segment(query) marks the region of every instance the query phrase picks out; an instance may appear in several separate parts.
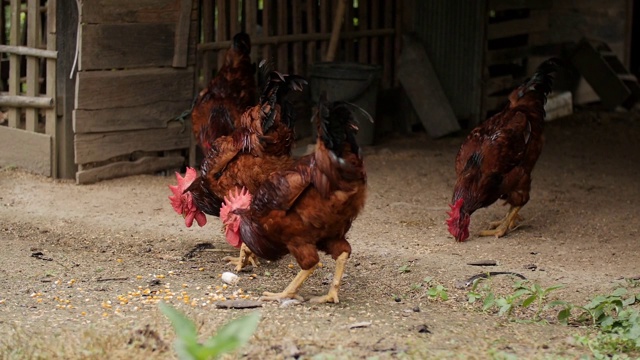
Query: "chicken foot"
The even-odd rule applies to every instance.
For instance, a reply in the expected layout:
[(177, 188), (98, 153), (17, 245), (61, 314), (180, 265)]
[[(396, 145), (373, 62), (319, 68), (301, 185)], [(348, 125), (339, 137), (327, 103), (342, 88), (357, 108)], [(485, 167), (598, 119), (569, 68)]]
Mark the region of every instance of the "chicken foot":
[(279, 301), (287, 299), (295, 299), (300, 301), (304, 301), (303, 297), (297, 294), (299, 288), (309, 276), (313, 273), (317, 266), (317, 265), (308, 270), (301, 270), (292, 281), (282, 292), (278, 293), (264, 292), (262, 297), (260, 297), (259, 301)]
[(256, 267), (259, 265), (258, 259), (256, 255), (252, 253), (250, 249), (243, 243), (242, 244), (240, 249), (240, 253), (238, 257), (234, 257), (228, 256), (223, 258), (224, 261), (228, 261), (229, 264), (236, 265), (235, 271), (238, 272), (242, 270), (246, 266), (250, 264)]
[(521, 220), (521, 218), (518, 213), (522, 206), (511, 206), (509, 211), (503, 220), (496, 222), (490, 223), (490, 229), (480, 231), (479, 236), (494, 236), (498, 238), (503, 236), (516, 227), (516, 221)]
[(339, 303), (338, 293), (347, 260), (349, 256), (348, 252), (343, 252), (336, 260), (336, 266), (334, 276), (327, 295), (312, 298), (309, 302), (316, 303)]

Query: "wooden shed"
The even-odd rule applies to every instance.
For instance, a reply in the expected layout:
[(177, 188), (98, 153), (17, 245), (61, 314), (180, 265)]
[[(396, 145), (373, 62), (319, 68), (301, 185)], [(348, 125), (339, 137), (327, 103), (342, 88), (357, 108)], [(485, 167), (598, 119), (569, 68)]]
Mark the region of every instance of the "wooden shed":
[[(307, 74), (312, 63), (320, 61), (329, 41), (334, 12), (339, 0), (306, 1), (302, 0), (251, 1), (223, 0), (98, 0), (72, 1), (48, 0), (1, 0), (3, 14), (10, 14), (9, 24), (2, 25), (11, 30), (8, 39), (2, 38), (2, 71), (7, 74), (2, 81), (0, 105), (6, 112), (8, 120), (0, 128), (0, 166), (18, 166), (53, 177), (76, 178), (78, 183), (87, 183), (109, 178), (178, 168), (195, 157), (189, 124), (178, 118), (189, 109), (196, 94), (210, 79), (235, 33), (245, 31), (252, 35), (255, 57), (270, 59), (278, 70)], [(402, 1), (370, 0), (348, 3), (346, 13), (339, 53), (342, 60), (384, 64), (383, 86), (390, 87), (393, 81), (393, 62), (398, 50), (396, 38)]]
[[(594, 0), (554, 1), (515, 0), (486, 0), (469, 2), (465, 0), (186, 0), (0, 0), (2, 28), (0, 50), (0, 166), (20, 166), (41, 174), (58, 178), (75, 178), (78, 183), (88, 183), (115, 177), (173, 169), (196, 160), (189, 122), (183, 120), (195, 96), (214, 74), (234, 33), (245, 31), (252, 36), (254, 60), (267, 59), (279, 70), (308, 76), (313, 63), (324, 60), (338, 2), (347, 3), (336, 60), (382, 65), (382, 89), (397, 89), (396, 63), (402, 49), (402, 32), (415, 32), (422, 43), (455, 114), (463, 123), (476, 124), (503, 100), (505, 92), (529, 73), (539, 59), (558, 53), (562, 44), (578, 41), (582, 36), (604, 38), (628, 67), (630, 58), (633, 3), (629, 0), (614, 0), (603, 11), (601, 3)], [(576, 92), (587, 99), (594, 94), (584, 83)], [(390, 121), (400, 121), (408, 115), (396, 107)]]

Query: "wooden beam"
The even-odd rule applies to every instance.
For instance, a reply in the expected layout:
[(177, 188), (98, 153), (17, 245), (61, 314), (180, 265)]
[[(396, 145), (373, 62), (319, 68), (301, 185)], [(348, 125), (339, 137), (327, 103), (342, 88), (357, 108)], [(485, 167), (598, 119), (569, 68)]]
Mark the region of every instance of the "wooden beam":
[[(277, 34), (280, 36), (285, 36), (287, 33), (288, 14), (287, 4), (287, 0), (277, 0)], [(278, 70), (286, 73), (289, 72), (289, 58), (288, 43), (278, 43), (277, 46), (277, 68)]]
[(0, 166), (4, 167), (9, 166), (18, 166), (42, 175), (51, 176), (51, 151), (52, 137), (47, 134), (42, 134), (8, 127), (0, 126), (0, 153), (3, 153), (0, 157)]
[[(317, 22), (317, 17), (318, 1), (306, 1), (307, 7), (306, 6), (307, 17), (307, 26), (306, 33), (312, 34), (317, 32), (316, 26)], [(307, 44), (306, 54), (307, 56), (307, 65), (309, 69), (312, 65), (312, 64), (316, 62), (317, 42), (315, 41), (309, 41)]]
[(186, 131), (183, 127), (178, 124), (170, 124), (169, 128), (121, 132), (98, 133), (90, 134), (76, 134), (75, 139), (75, 160), (77, 164), (84, 164), (103, 161), (122, 155), (127, 155), (137, 151), (163, 151), (177, 149), (189, 149), (191, 133)]
[[(269, 44), (274, 45), (278, 45), (286, 43), (302, 41), (312, 41), (329, 40), (331, 37), (331, 33), (315, 33), (313, 34), (298, 34), (264, 37), (257, 38), (254, 42), (252, 39), (252, 44), (261, 45)], [(382, 29), (373, 29), (364, 31), (344, 32), (340, 34), (340, 37), (344, 39), (354, 39), (364, 37), (389, 37), (395, 35), (396, 30), (392, 28), (384, 28)], [(198, 45), (198, 51), (205, 51), (225, 49), (229, 48), (233, 42), (229, 41), (221, 41), (217, 42), (203, 43)]]
[(36, 57), (52, 59), (57, 59), (57, 51), (48, 50), (44, 50), (21, 46), (0, 45), (0, 52), (4, 53)]
[[(46, 58), (46, 78), (45, 82), (46, 90), (46, 96), (52, 98), (54, 102), (53, 106), (45, 111), (45, 133), (51, 136), (53, 143), (51, 149), (51, 176), (55, 178), (59, 178), (58, 163), (56, 130), (58, 122), (57, 119), (57, 110), (55, 106), (56, 92), (56, 58)], [(48, 0), (47, 5), (47, 16), (46, 43), (48, 51), (54, 51), (57, 57), (57, 44), (56, 25), (57, 19), (56, 8), (57, 0)]]
[(144, 157), (132, 162), (116, 162), (103, 166), (86, 170), (79, 171), (76, 176), (76, 182), (79, 184), (89, 184), (104, 180), (126, 176), (155, 173), (162, 170), (181, 167), (184, 163), (185, 159), (181, 156), (171, 156), (169, 157)]
[(187, 68), (189, 37), (189, 32), (191, 21), (192, 0), (180, 0), (180, 6), (178, 20), (176, 26), (173, 59), (172, 66), (178, 68)]
[(2, 94), (0, 97), (0, 106), (4, 106), (18, 108), (44, 109), (53, 108), (54, 103), (53, 98), (49, 97), (33, 96), (19, 96)]
[(487, 31), (487, 36), (489, 40), (524, 34), (546, 31), (549, 27), (549, 12), (541, 12), (526, 18), (507, 21), (492, 24), (488, 24)]
[[(216, 42), (221, 42), (229, 39), (227, 32), (227, 21), (228, 17), (227, 12), (227, 0), (217, 0), (217, 23), (218, 21), (216, 34), (215, 36)], [(218, 51), (218, 57), (217, 66), (216, 70), (220, 68), (224, 63), (226, 52), (224, 51)], [(229, 41), (226, 48), (230, 48), (231, 41)]]
[(339, 0), (334, 18), (332, 30), (328, 47), (327, 52), (324, 59), (326, 61), (334, 61), (337, 51), (342, 25), (344, 21), (346, 10), (346, 0)]
[[(167, 24), (176, 22), (176, 14), (179, 10), (181, 0), (93, 0), (85, 3), (82, 9), (82, 17), (81, 22), (85, 24), (116, 24), (135, 23), (158, 24), (163, 23)], [(64, 6), (75, 6), (75, 0), (68, 4)]]
[[(293, 34), (302, 34), (302, 14), (300, 1), (293, 0), (291, 8), (291, 16), (293, 24)], [(302, 68), (303, 64), (303, 46), (302, 42), (294, 42), (293, 45), (293, 72), (296, 74), (302, 74), (303, 72)]]
[[(41, 31), (40, 20), (41, 18), (39, 10), (39, 0), (28, 0), (27, 6), (28, 10), (27, 17), (27, 47), (37, 48), (39, 46), (38, 42), (38, 38)], [(34, 57), (27, 57), (26, 90), (26, 95), (30, 97), (36, 97), (40, 91), (40, 83), (39, 85), (40, 72), (39, 59)], [(39, 114), (37, 109), (33, 108), (25, 109), (26, 121), (25, 130), (36, 132), (38, 124)]]

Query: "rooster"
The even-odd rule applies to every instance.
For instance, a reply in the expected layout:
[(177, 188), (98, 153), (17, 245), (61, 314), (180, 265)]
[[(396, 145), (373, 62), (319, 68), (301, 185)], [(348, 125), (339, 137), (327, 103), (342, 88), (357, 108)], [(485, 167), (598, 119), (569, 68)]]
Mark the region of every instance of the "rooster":
[(561, 63), (559, 59), (552, 58), (542, 63), (531, 78), (511, 92), (508, 98), (509, 102), (504, 109), (473, 129), (461, 146), (455, 161), (457, 179), (453, 193), (451, 208), (447, 222), (449, 231), (457, 241), (465, 241), (469, 236), (470, 216), (478, 209), (489, 206), (501, 198), (510, 205), (509, 213), (500, 221), (491, 223), (489, 229), (480, 232), (479, 236), (503, 236), (516, 227), (516, 221), (521, 220), (518, 214), (519, 210), (528, 202), (531, 182), (531, 173), (541, 153), (543, 143), (544, 107), (547, 95), (551, 90), (553, 74)]
[(194, 104), (191, 114), (193, 132), (197, 143), (205, 155), (211, 147), (211, 143), (219, 137), (230, 134), (237, 125), (243, 112), (256, 103), (257, 89), (254, 74), (255, 70), (250, 58), (251, 44), (250, 37), (245, 33), (239, 33), (234, 36), (232, 46), (226, 53), (224, 63), (207, 87), (201, 91)]
[[(178, 185), (170, 187), (173, 194), (170, 198), (174, 210), (185, 217), (185, 223), (188, 227), (192, 225), (194, 220), (202, 227), (206, 221), (206, 214), (220, 217), (220, 210), (224, 197), (231, 188), (245, 187), (254, 192), (268, 177), (271, 173), (289, 165), (293, 160), (290, 155), (294, 137), (294, 119), (291, 106), (286, 99), (287, 93), (292, 90), (300, 92), (307, 83), (301, 76), (284, 74), (273, 71), (268, 74), (268, 80), (260, 98), (260, 103), (246, 110), (238, 121), (238, 128), (226, 136), (221, 136), (211, 142), (210, 149), (202, 161), (199, 176), (194, 168), (188, 168), (184, 178), (176, 174)], [(232, 244), (242, 249), (239, 258), (230, 257), (224, 258), (236, 266), (237, 272), (250, 263), (257, 266), (257, 260), (246, 247), (239, 244)]]
[(312, 303), (339, 302), (338, 291), (346, 262), (352, 250), (346, 236), (354, 220), (363, 208), (366, 194), (366, 175), (360, 150), (355, 138), (357, 127), (350, 111), (356, 106), (342, 102), (329, 103), (323, 94), (315, 115), (318, 131), (318, 137), (315, 152), (299, 159), (278, 171), (274, 172), (256, 189), (232, 189), (225, 198), (221, 214), (227, 240), (232, 244), (243, 243), (255, 254), (264, 259), (276, 260), (291, 252), (302, 270), (282, 293), (264, 293), (262, 300), (302, 299), (297, 292), (302, 283), (313, 273), (319, 261), (318, 249), (328, 253), (336, 262), (335, 274), (328, 293), (324, 296), (313, 298)]

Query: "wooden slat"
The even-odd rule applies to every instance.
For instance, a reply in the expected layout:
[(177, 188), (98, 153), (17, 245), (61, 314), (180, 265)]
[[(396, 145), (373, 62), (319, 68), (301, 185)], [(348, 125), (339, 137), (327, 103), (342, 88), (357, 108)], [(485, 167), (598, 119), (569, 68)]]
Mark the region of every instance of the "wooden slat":
[[(262, 20), (262, 34), (264, 38), (270, 36), (271, 30), (271, 23), (272, 19), (271, 12), (272, 14), (273, 5), (272, 7), (273, 2), (269, 1), (263, 1)], [(272, 62), (272, 47), (267, 44), (262, 47), (262, 58), (266, 60), (270, 63)], [(252, 38), (252, 47), (254, 43)]]
[(488, 24), (487, 29), (487, 37), (489, 40), (536, 32), (547, 31), (549, 27), (549, 12), (542, 12), (540, 13), (533, 14), (528, 18), (520, 19), (501, 22), (500, 23)]
[(51, 149), (52, 137), (47, 134), (42, 134), (8, 127), (0, 126), (0, 155), (0, 166), (19, 166), (39, 174), (47, 176), (51, 176)]
[(77, 164), (83, 164), (107, 160), (117, 156), (130, 154), (136, 151), (160, 151), (176, 149), (188, 149), (190, 141), (190, 132), (183, 131), (183, 127), (178, 124), (171, 124), (168, 128), (162, 129), (152, 129), (136, 131), (118, 132), (87, 134), (76, 134), (75, 139), (75, 160)]
[(74, 133), (88, 133), (131, 130), (158, 128), (164, 128), (170, 120), (190, 107), (192, 100), (184, 99), (174, 99), (177, 101), (171, 101), (165, 100), (152, 105), (144, 105), (122, 108), (112, 108), (96, 110), (74, 110), (73, 117)]
[[(320, 0), (320, 33), (328, 33), (330, 28), (329, 23), (330, 14), (329, 11), (329, 0)], [(327, 41), (321, 41), (320, 50), (323, 57), (327, 53), (328, 43)]]
[(191, 20), (192, 0), (181, 0), (178, 19), (175, 32), (175, 39), (172, 66), (174, 67), (183, 68), (187, 66), (188, 55), (189, 35)]
[[(403, 0), (395, 0), (395, 23), (394, 54), (392, 61), (400, 58), (402, 47), (402, 35), (403, 31), (402, 27), (403, 11)], [(389, 75), (393, 82), (392, 86), (396, 86), (399, 84), (397, 79), (397, 75), (393, 74), (394, 68), (392, 64), (390, 71), (391, 74)]]
[(0, 53), (5, 53), (12, 54), (29, 56), (45, 58), (56, 59), (57, 57), (57, 51), (53, 50), (44, 50), (22, 46), (0, 45)]
[[(371, 28), (377, 29), (384, 26), (380, 20), (380, 0), (372, 0), (371, 17)], [(379, 37), (373, 37), (371, 40), (371, 47), (370, 51), (371, 51), (370, 55), (371, 63), (376, 64), (380, 63), (379, 52), (379, 47), (380, 41)]]
[[(40, 33), (40, 14), (38, 10), (39, 6), (39, 0), (28, 0), (27, 25), (27, 47), (38, 48), (38, 37)], [(36, 97), (39, 93), (39, 82), (40, 74), (39, 59), (34, 57), (27, 57), (27, 64), (26, 95), (30, 97)], [(39, 114), (37, 109), (32, 108), (25, 109), (26, 124), (25, 126), (26, 130), (36, 132)]]
[[(257, 17), (258, 7), (257, 0), (244, 0), (245, 12), (245, 32), (249, 35), (252, 40), (256, 38), (257, 24)], [(257, 50), (255, 46), (252, 46), (251, 51), (251, 59), (256, 59), (257, 54)]]
[[(288, 14), (287, 9), (287, 0), (278, 0), (277, 10), (278, 12), (277, 21), (278, 19), (277, 28), (277, 34), (283, 35), (287, 34), (287, 22), (282, 20), (287, 18)], [(289, 55), (287, 42), (277, 46), (277, 70), (283, 72), (288, 72), (288, 59)]]
[[(214, 29), (215, 15), (214, 0), (204, 0), (202, 3), (202, 23), (203, 31), (202, 29), (203, 42), (209, 42), (214, 40), (215, 27)], [(213, 69), (213, 60), (211, 52), (206, 52), (202, 54), (202, 61), (201, 65), (203, 77), (201, 81), (198, 85), (198, 88), (204, 88), (208, 83), (212, 77)]]
[[(390, 87), (393, 80), (392, 76), (393, 46), (393, 39), (389, 37), (385, 37), (383, 41), (383, 68), (382, 83), (384, 88)], [(384, 0), (384, 27), (389, 28), (393, 27), (393, 0)]]
[(79, 184), (89, 184), (104, 180), (127, 176), (146, 174), (150, 174), (156, 172), (167, 169), (181, 167), (184, 163), (184, 157), (180, 156), (171, 156), (167, 157), (144, 157), (132, 162), (116, 162), (100, 167), (79, 171), (76, 176), (76, 182)]
[[(217, 4), (218, 15), (217, 18), (217, 30), (215, 36), (216, 42), (224, 41), (229, 39), (227, 29), (227, 22), (228, 18), (227, 13), (227, 0), (217, 0), (216, 4)], [(226, 51), (218, 51), (217, 70), (224, 64), (224, 60)]]
[[(312, 34), (317, 32), (316, 28), (317, 24), (317, 17), (318, 1), (306, 1), (307, 23), (307, 33)], [(309, 41), (307, 44), (306, 54), (307, 58), (307, 64), (309, 69), (316, 60), (317, 46), (317, 41)]]
[(551, 7), (553, 2), (552, 0), (489, 0), (488, 5), (488, 9), (498, 11), (512, 9), (542, 9)]
[(530, 49), (527, 45), (522, 47), (510, 48), (497, 50), (493, 50), (487, 51), (486, 58), (487, 56), (487, 66), (495, 64), (508, 63), (516, 59), (519, 59), (528, 56), (530, 53)]
[[(353, 21), (354, 15), (353, 0), (346, 0), (345, 16), (343, 28), (345, 32), (350, 32), (354, 31), (354, 25)], [(345, 54), (345, 61), (355, 61), (355, 48), (354, 41), (350, 39), (346, 39), (342, 37), (340, 37), (344, 44)]]
[[(12, 54), (9, 57), (9, 81), (8, 79), (9, 94), (17, 97), (20, 93), (20, 75), (21, 69), (20, 56)], [(19, 41), (20, 39), (20, 11), (12, 11), (10, 19), (11, 25), (9, 38), (10, 42), (10, 45), (16, 46), (20, 45)], [(20, 120), (21, 113), (19, 109), (11, 108), (8, 111), (8, 126), (12, 128), (17, 128)], [(20, 0), (11, 0), (10, 5), (11, 9), (20, 9)]]
[(240, 11), (239, 6), (239, 0), (230, 0), (229, 13), (229, 36), (230, 38), (240, 31), (241, 28), (239, 22), (239, 15)]
[[(300, 1), (294, 0), (291, 7), (291, 15), (293, 26), (293, 34), (298, 34), (302, 33), (302, 19), (301, 6)], [(302, 64), (303, 66), (303, 51), (302, 42), (294, 42), (293, 45), (293, 72), (296, 74), (303, 74)]]
[[(358, 30), (365, 30), (369, 29), (369, 7), (368, 9), (369, 0), (365, 1), (359, 1), (358, 4), (359, 5), (358, 12)], [(358, 62), (363, 63), (369, 63), (369, 39), (365, 37), (358, 40)]]
[[(93, 110), (109, 108), (122, 108), (146, 105), (150, 107), (156, 106), (161, 101), (192, 100), (193, 79), (192, 74), (194, 69), (151, 68), (153, 69), (138, 69), (114, 71), (102, 71), (80, 72), (76, 75), (77, 79), (76, 90), (76, 109)], [(179, 114), (167, 114), (167, 116), (174, 116)]]
[(82, 38), (80, 62), (80, 71), (93, 70), (158, 66), (173, 66), (174, 49), (166, 44), (174, 44), (175, 28), (175, 23), (167, 24), (120, 24), (82, 25)]
[[(156, 24), (163, 23), (167, 24), (176, 22), (178, 13), (180, 8), (181, 0), (93, 0), (83, 6), (81, 22), (85, 24), (101, 24), (108, 23), (112, 24), (133, 23), (147, 23)], [(68, 6), (75, 6), (75, 2), (71, 2)]]

